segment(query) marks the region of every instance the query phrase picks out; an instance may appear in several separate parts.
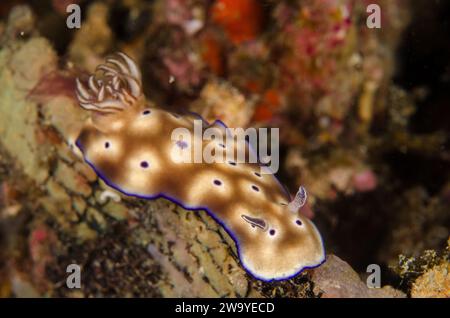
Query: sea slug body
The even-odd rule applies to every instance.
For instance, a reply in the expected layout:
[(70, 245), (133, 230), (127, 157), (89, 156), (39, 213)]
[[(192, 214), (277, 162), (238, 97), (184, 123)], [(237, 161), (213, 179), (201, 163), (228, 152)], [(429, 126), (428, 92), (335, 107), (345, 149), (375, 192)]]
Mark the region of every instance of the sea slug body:
[[(77, 79), (77, 95), (80, 106), (91, 113), (91, 117), (79, 134), (76, 143), (85, 160), (108, 185), (126, 195), (147, 199), (164, 197), (189, 210), (206, 210), (230, 235), (235, 240), (242, 265), (255, 278), (266, 281), (288, 279), (305, 269), (318, 266), (324, 261), (325, 255), (321, 236), (312, 222), (298, 213), (298, 209), (306, 202), (306, 191), (301, 187), (292, 203), (290, 197), (272, 173), (261, 173), (261, 166), (257, 163), (243, 163), (232, 161), (205, 163), (179, 161), (179, 153), (191, 153), (193, 148), (187, 140), (172, 140), (172, 132), (179, 127), (194, 132), (194, 117), (176, 115), (160, 109), (149, 107), (141, 88), (141, 74), (133, 60), (123, 53), (117, 53), (98, 67), (99, 77), (93, 75), (84, 83)], [(224, 127), (218, 120), (211, 127), (217, 130), (217, 134), (226, 134)], [(229, 151), (227, 144), (219, 143), (215, 150)], [(204, 145), (212, 141), (196, 140)]]

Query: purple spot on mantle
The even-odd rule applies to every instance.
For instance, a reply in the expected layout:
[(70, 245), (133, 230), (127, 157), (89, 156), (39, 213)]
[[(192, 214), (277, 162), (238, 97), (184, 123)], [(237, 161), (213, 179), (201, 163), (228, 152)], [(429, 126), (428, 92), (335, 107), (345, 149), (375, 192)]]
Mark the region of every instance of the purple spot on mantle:
[(259, 192), (259, 188), (257, 186), (253, 185), (252, 184), (252, 189), (257, 192)]
[(271, 236), (275, 235), (276, 231), (273, 229), (272, 228), (269, 232), (269, 233)]
[(296, 224), (300, 226), (302, 225), (302, 222), (300, 220), (296, 220)]
[(142, 114), (144, 115), (147, 115), (151, 113), (151, 111), (150, 110), (146, 110), (145, 111), (144, 110)]
[(110, 143), (109, 142), (105, 142), (105, 148), (109, 148), (110, 147)]
[(141, 167), (144, 168), (148, 168), (149, 166), (148, 162), (146, 161), (142, 161), (140, 164)]
[(176, 142), (176, 144), (179, 148), (184, 149), (188, 147), (188, 146), (187, 142), (180, 140)]
[(215, 185), (219, 186), (223, 183), (219, 180), (215, 179), (214, 182)]

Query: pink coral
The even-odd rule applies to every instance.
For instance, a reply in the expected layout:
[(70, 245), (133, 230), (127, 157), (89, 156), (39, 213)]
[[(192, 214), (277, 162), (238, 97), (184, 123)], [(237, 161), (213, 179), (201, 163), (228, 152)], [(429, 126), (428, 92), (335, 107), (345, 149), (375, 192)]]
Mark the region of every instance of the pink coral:
[(370, 170), (366, 170), (357, 174), (353, 177), (353, 184), (356, 191), (362, 192), (366, 192), (374, 190), (377, 186), (378, 183), (376, 175)]

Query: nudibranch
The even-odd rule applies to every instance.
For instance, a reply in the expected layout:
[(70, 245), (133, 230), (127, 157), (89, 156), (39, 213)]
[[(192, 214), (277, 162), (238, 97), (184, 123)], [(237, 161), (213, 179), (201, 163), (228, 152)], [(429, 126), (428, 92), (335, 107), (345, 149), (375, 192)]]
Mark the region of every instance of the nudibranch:
[[(149, 199), (163, 197), (189, 210), (205, 210), (226, 230), (236, 243), (238, 254), (243, 267), (255, 278), (266, 281), (287, 279), (296, 275), (306, 268), (313, 268), (324, 262), (325, 254), (320, 234), (312, 222), (298, 213), (306, 199), (306, 192), (302, 186), (291, 202), (290, 196), (271, 172), (260, 173), (265, 167), (258, 163), (239, 163), (232, 161), (205, 163), (179, 161), (179, 150), (191, 152), (192, 145), (187, 141), (173, 140), (172, 133), (176, 128), (183, 128), (193, 132), (195, 117), (191, 115), (183, 116), (150, 106), (142, 92), (141, 75), (136, 63), (124, 53), (117, 53), (98, 66), (96, 73), (83, 82), (77, 79), (76, 92), (80, 106), (91, 113), (75, 142), (86, 161), (106, 184), (126, 195)], [(220, 134), (225, 134), (227, 128), (217, 120), (212, 126)], [(227, 144), (216, 144), (216, 151), (230, 151)], [(214, 142), (201, 138), (201, 144)]]

